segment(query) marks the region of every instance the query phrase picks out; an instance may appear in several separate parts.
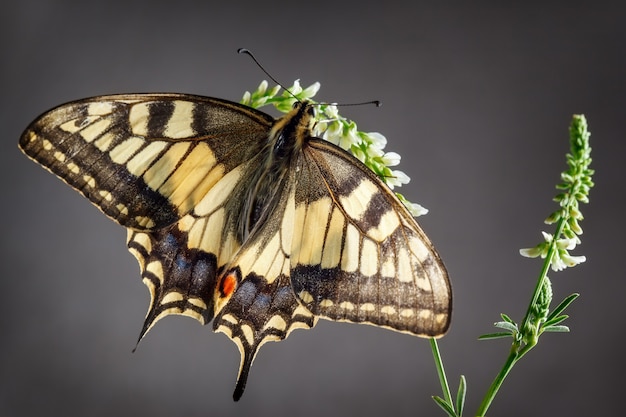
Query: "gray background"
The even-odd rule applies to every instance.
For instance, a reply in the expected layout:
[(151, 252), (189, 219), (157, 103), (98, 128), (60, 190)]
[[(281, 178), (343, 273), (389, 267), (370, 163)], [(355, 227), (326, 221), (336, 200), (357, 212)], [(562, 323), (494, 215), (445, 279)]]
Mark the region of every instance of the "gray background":
[(571, 334), (547, 335), (511, 374), (490, 412), (490, 416), (616, 415), (623, 390), (623, 296), (625, 287), (623, 269), (624, 139), (626, 13), (608, 3), (568, 2), (567, 6), (438, 7), (377, 2), (189, 2), (122, 2), (16, 1), (3, 6), (0, 27), (2, 71), (0, 164), (2, 221), (0, 267), (0, 415), (179, 416), (443, 415), (429, 397), (440, 393), (427, 341), (371, 327), (321, 321), (314, 330), (294, 332), (288, 340), (264, 346), (253, 368), (246, 393), (239, 404), (230, 400), (240, 356), (232, 342), (187, 318), (173, 317), (160, 322), (132, 355), (149, 296), (140, 280), (137, 264), (125, 248), (125, 232), (61, 182), (19, 154), (16, 145), (20, 133), (39, 113), (65, 101), (106, 93), (171, 91), (194, 93), (238, 100), (244, 91), (254, 89), (264, 75), (247, 59), (234, 53), (239, 46), (253, 49), (273, 75), (288, 85), (297, 77), (304, 83), (322, 82), (318, 100), (346, 102), (380, 99), (384, 107), (365, 106), (343, 110), (365, 130), (385, 133), (390, 149), (403, 155), (402, 168), (413, 180), (400, 190), (432, 211), (420, 221), (446, 261), (455, 290), (453, 328), (440, 344), (454, 386), (462, 372), (470, 382), (467, 415), (471, 416), (509, 349), (506, 341), (478, 342), (476, 336), (488, 332), (501, 311), (521, 319), (541, 262), (520, 258), (517, 249), (538, 243), (543, 219), (555, 208), (553, 187), (563, 169), (571, 114), (585, 112), (591, 125), (597, 183), (585, 212), (583, 244), (575, 253), (587, 255), (588, 263), (562, 273), (552, 273), (556, 302), (575, 290), (583, 294), (570, 311)]

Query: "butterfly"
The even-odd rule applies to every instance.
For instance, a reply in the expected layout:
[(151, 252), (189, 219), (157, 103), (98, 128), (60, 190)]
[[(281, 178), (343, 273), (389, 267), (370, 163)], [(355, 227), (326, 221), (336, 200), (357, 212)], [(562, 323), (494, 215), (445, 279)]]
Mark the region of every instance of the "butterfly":
[(127, 228), (127, 248), (136, 257), (151, 300), (139, 340), (163, 317), (174, 314), (189, 316), (206, 325), (212, 321), (214, 331), (224, 333), (239, 347), (241, 358), (233, 399), (241, 398), (255, 354), (264, 342), (284, 340), (294, 329), (311, 329), (319, 318), (369, 324), (424, 337), (442, 336), (449, 327), (452, 297), (446, 269), (431, 242), (401, 202), (379, 178), (351, 154), (326, 141), (312, 136), (316, 105), (297, 101), (291, 111), (279, 119), (249, 107), (226, 100), (186, 94), (124, 94), (93, 97), (64, 104), (44, 113), (29, 125), (18, 142), (22, 152), (72, 186), (115, 222)]

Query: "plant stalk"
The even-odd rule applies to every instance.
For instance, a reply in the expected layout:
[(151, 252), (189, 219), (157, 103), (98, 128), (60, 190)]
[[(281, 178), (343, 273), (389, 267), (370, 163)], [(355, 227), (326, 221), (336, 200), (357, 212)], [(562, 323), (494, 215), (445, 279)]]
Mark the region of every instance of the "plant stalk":
[(443, 363), (438, 346), (437, 342), (435, 338), (430, 338), (430, 343), (437, 371), (444, 396), (445, 401), (452, 405), (452, 399), (451, 394), (447, 380)]

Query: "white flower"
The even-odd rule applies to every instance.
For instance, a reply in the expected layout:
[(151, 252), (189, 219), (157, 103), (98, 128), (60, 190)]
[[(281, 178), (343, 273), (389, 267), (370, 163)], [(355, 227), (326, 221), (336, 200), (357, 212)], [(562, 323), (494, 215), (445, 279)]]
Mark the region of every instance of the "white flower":
[(418, 217), (427, 214), (429, 210), (419, 204), (406, 201), (404, 204), (412, 215), (415, 217)]
[(386, 184), (392, 189), (396, 186), (401, 186), (401, 185), (409, 183), (410, 179), (404, 172), (398, 170), (394, 170), (393, 172), (392, 170), (392, 174), (390, 177), (386, 178)]
[(338, 109), (336, 105), (328, 105), (324, 110), (324, 115), (329, 119), (334, 120), (338, 119)]
[(382, 149), (386, 146), (387, 142), (387, 140), (385, 136), (377, 132), (369, 132), (365, 135), (370, 139), (372, 146), (378, 149)]
[(382, 149), (375, 148), (371, 146), (368, 146), (367, 148), (367, 152), (370, 158), (375, 159), (382, 159), (384, 152)]
[(289, 91), (294, 95), (298, 95), (301, 91), (302, 93), (302, 88), (299, 82), (299, 79), (296, 79), (293, 84), (289, 89)]
[(575, 248), (578, 243), (580, 243), (580, 241), (576, 236), (575, 238), (569, 239), (565, 238), (557, 240), (557, 247), (558, 249), (562, 249), (571, 250)]
[(255, 93), (258, 95), (263, 95), (267, 91), (268, 83), (266, 80), (263, 80), (259, 85)]
[(535, 258), (541, 255), (542, 255), (542, 250), (541, 246), (543, 245), (539, 245), (532, 248), (528, 248), (520, 249), (519, 251), (520, 255), (526, 257), (531, 258)]
[(541, 232), (545, 241), (549, 243), (552, 242), (553, 237), (552, 234), (550, 234), (546, 232), (543, 231)]
[(567, 267), (572, 267), (577, 265), (586, 261), (586, 257), (584, 256), (573, 256), (566, 253), (561, 255), (561, 259)]
[(324, 138), (323, 136), (324, 134), (328, 128), (328, 121), (326, 120), (319, 120), (314, 124), (313, 129), (313, 136), (316, 137), (320, 137)]
[(568, 223), (570, 228), (575, 234), (580, 235), (584, 232), (583, 231), (578, 222), (577, 218), (575, 217), (571, 217)]
[[(339, 146), (346, 150), (351, 150), (352, 146), (360, 143), (360, 139), (358, 135), (358, 131), (356, 129), (356, 125), (352, 124), (347, 130), (342, 128), (343, 134), (339, 142)], [(357, 157), (363, 162), (364, 160), (364, 156), (361, 151), (361, 157)]]
[(270, 91), (267, 95), (267, 96), (271, 97), (275, 97), (278, 93), (280, 91), (281, 87), (280, 85), (275, 85)]
[(327, 125), (325, 130), (318, 130), (317, 128), (315, 134), (320, 136), (320, 132), (322, 138), (336, 145), (340, 146), (340, 143), (343, 137), (343, 129), (340, 123), (332, 122)]
[(251, 93), (247, 91), (246, 91), (243, 96), (241, 102), (243, 104), (244, 104), (248, 105), (251, 101)]
[(562, 261), (560, 259), (556, 258), (551, 264), (551, 269), (556, 272), (564, 270), (566, 267)]
[(366, 156), (360, 148), (356, 147), (352, 148), (351, 147), (350, 151), (354, 156), (362, 162), (365, 163), (366, 159)]
[(390, 166), (395, 166), (399, 165), (401, 158), (401, 157), (398, 153), (394, 152), (388, 152), (383, 155), (381, 159), (382, 163), (389, 167)]
[[(573, 256), (568, 253), (568, 250), (574, 249), (576, 245), (580, 243), (580, 241), (576, 236), (575, 238), (569, 239), (565, 238), (559, 239), (555, 242), (556, 249), (553, 253), (550, 261), (552, 270), (556, 271), (560, 271), (568, 267), (572, 267), (585, 261), (587, 259), (583, 256)], [(520, 254), (526, 257), (533, 258), (537, 257), (546, 258), (553, 242), (553, 236), (545, 232), (542, 232), (545, 241), (532, 248), (519, 249)]]
[(302, 91), (301, 96), (306, 99), (308, 99), (316, 95), (322, 85), (318, 82), (315, 82), (315, 83), (311, 85), (304, 90)]

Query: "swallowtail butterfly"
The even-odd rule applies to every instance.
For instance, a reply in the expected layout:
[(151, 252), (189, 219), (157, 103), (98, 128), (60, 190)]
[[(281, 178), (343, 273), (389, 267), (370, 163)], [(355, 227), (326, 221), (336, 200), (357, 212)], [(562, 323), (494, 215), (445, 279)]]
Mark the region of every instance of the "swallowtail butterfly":
[(185, 94), (125, 94), (94, 97), (64, 104), (41, 115), (24, 132), (18, 144), (25, 154), (80, 192), (111, 219), (128, 229), (127, 249), (137, 258), (143, 280), (152, 297), (140, 338), (160, 319), (173, 313), (193, 317), (204, 325), (213, 321), (213, 330), (226, 334), (238, 347), (242, 356), (233, 399), (241, 398), (254, 357), (262, 343), (285, 339), (294, 329), (314, 327), (318, 318), (371, 324), (423, 337), (437, 337), (447, 332), (451, 311), (451, 289), (443, 263), (426, 235), (390, 189), (356, 158), (331, 143), (311, 136), (315, 106), (305, 102), (296, 103), (292, 111), (277, 120), (261, 111), (226, 100)]

